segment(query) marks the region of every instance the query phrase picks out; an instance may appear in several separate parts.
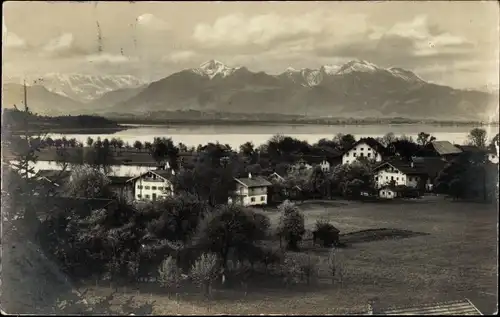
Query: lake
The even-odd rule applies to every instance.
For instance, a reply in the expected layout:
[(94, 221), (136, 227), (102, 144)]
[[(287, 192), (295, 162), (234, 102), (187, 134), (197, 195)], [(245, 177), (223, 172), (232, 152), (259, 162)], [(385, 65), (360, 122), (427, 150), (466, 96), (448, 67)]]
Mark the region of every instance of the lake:
[[(467, 139), (467, 135), (474, 126), (446, 126), (417, 124), (383, 125), (288, 125), (279, 124), (273, 125), (201, 125), (197, 126), (191, 125), (126, 125), (130, 128), (118, 132), (106, 134), (64, 134), (68, 138), (74, 138), (84, 143), (89, 136), (96, 140), (98, 136), (102, 139), (121, 138), (124, 142), (128, 142), (132, 145), (135, 140), (144, 141), (153, 141), (154, 137), (171, 137), (176, 144), (181, 142), (188, 146), (195, 146), (217, 141), (223, 144), (228, 144), (235, 149), (249, 140), (257, 146), (264, 143), (274, 135), (279, 134), (290, 136), (313, 143), (323, 138), (332, 139), (337, 133), (352, 134), (357, 138), (364, 137), (380, 137), (391, 131), (397, 136), (405, 135), (415, 138), (419, 132), (429, 133), (439, 140), (446, 140), (456, 144), (463, 144)], [(483, 127), (488, 133), (488, 139), (491, 140), (500, 128), (496, 125)], [(61, 138), (63, 134), (48, 134), (53, 138)]]

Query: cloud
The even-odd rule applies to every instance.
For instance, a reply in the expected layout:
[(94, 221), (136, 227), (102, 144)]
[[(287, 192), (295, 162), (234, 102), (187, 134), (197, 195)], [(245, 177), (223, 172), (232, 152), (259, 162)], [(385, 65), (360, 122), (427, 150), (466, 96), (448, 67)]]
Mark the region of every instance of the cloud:
[(138, 59), (127, 56), (121, 55), (116, 55), (107, 53), (103, 53), (101, 54), (95, 54), (86, 56), (85, 60), (88, 62), (93, 63), (102, 64), (100, 63), (115, 64), (121, 64), (125, 63), (134, 62)]
[(72, 48), (74, 40), (73, 34), (69, 33), (65, 33), (60, 36), (49, 41), (43, 48), (44, 51), (49, 52), (55, 52), (67, 50)]
[(137, 25), (144, 28), (156, 30), (165, 30), (169, 29), (169, 24), (165, 21), (159, 18), (152, 14), (148, 13), (140, 15), (136, 19)]
[(8, 49), (16, 49), (24, 48), (28, 47), (26, 41), (14, 33), (8, 31), (5, 23), (5, 19), (3, 16), (3, 19), (2, 24), (3, 22), (2, 31), (2, 38), (3, 46)]
[(291, 41), (303, 38), (311, 37), (316, 39), (328, 37), (335, 38), (343, 37), (349, 34), (363, 32), (366, 27), (365, 16), (360, 14), (336, 16), (319, 11), (314, 11), (298, 16), (286, 17), (273, 13), (261, 15), (249, 16), (241, 14), (233, 14), (224, 16), (219, 18), (212, 24), (203, 23), (195, 26), (193, 34), (193, 39), (199, 43), (207, 47), (226, 46), (240, 46), (255, 45), (260, 46), (275, 45), (278, 43)]
[(165, 61), (175, 63), (183, 63), (191, 61), (195, 57), (197, 56), (197, 53), (193, 51), (189, 50), (185, 50), (181, 51), (175, 51), (167, 55), (162, 57), (162, 61)]
[(362, 35), (352, 36), (348, 42), (332, 44), (328, 43), (318, 45), (315, 49), (319, 56), (334, 56), (366, 59), (386, 66), (397, 65), (403, 65), (410, 68), (425, 63), (448, 63), (454, 59), (469, 59), (477, 57), (478, 52), (474, 43), (469, 40), (442, 30), (430, 23), (427, 17), (420, 14), (410, 21), (397, 23), (388, 28), (373, 26)]

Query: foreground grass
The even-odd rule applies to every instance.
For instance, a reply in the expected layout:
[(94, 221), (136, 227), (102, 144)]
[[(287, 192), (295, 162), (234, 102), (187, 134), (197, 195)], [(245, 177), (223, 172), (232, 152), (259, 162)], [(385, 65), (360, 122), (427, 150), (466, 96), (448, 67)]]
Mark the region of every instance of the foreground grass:
[[(153, 285), (137, 285), (127, 290), (121, 289), (115, 297), (117, 303), (133, 296), (136, 303), (144, 303), (154, 299), (154, 314), (196, 314), (219, 313), (248, 314), (257, 313), (312, 314), (362, 312), (370, 299), (377, 298), (384, 305), (401, 305), (457, 299), (467, 297), (487, 313), (492, 313), (496, 307), (497, 281), (497, 212), (494, 207), (480, 204), (451, 202), (438, 198), (428, 198), (413, 202), (377, 204), (352, 202), (304, 203), (301, 207), (304, 212), (307, 228), (311, 229), (318, 218), (328, 218), (343, 234), (367, 229), (388, 228), (413, 231), (428, 234), (409, 238), (357, 243), (339, 251), (344, 263), (345, 273), (342, 284), (331, 285), (327, 281), (318, 285), (294, 287), (290, 289), (276, 285), (276, 281), (269, 281), (268, 285), (259, 285), (259, 289), (249, 289), (248, 294), (238, 289), (217, 289), (210, 304), (197, 291), (179, 295), (181, 299), (178, 303)], [(88, 287), (88, 295), (93, 296), (108, 295), (110, 290), (101, 286)], [(327, 252), (316, 252), (305, 243), (303, 252), (313, 252), (321, 257), (326, 257)], [(277, 219), (277, 212), (266, 212), (274, 223)], [(267, 278), (254, 278), (261, 281)]]

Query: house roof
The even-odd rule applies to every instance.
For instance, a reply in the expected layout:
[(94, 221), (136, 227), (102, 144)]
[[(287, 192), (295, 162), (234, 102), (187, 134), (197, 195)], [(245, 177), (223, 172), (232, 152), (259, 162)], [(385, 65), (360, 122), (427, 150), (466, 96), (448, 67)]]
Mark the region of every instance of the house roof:
[(390, 161), (386, 161), (374, 168), (374, 172), (388, 165), (393, 167), (398, 170), (404, 174), (409, 175), (423, 175), (427, 174), (427, 171), (426, 171), (424, 166), (417, 164), (413, 164), (413, 168), (411, 165), (411, 162), (407, 162), (399, 160), (394, 160)]
[(416, 305), (412, 306), (400, 307), (389, 308), (385, 309), (380, 309), (380, 311), (373, 313), (379, 315), (483, 315), (468, 299), (462, 299), (464, 300), (450, 301), (430, 304), (418, 306)]
[(140, 178), (149, 173), (152, 173), (165, 179), (168, 180), (174, 175), (172, 172), (174, 170), (170, 169), (164, 169), (160, 170), (150, 170), (142, 174), (128, 179), (126, 182), (129, 182), (134, 180)]
[(235, 178), (236, 181), (245, 186), (250, 188), (251, 187), (257, 187), (272, 186), (272, 184), (267, 180), (262, 177), (253, 177), (251, 178)]
[(110, 179), (111, 183), (111, 184), (116, 185), (120, 184), (124, 184), (131, 178), (128, 176), (106, 176)]
[(387, 148), (375, 139), (370, 137), (366, 137), (368, 138), (361, 138), (343, 153), (347, 152), (358, 145), (358, 144), (365, 143), (377, 152), (381, 154), (382, 155), (388, 155), (389, 153)]
[(273, 176), (277, 176), (276, 177), (281, 180), (285, 180), (285, 178), (277, 173), (275, 172), (274, 172), (267, 177), (270, 178)]
[(496, 154), (496, 151), (490, 148), (484, 149), (482, 149), (476, 146), (472, 145), (454, 145), (457, 147), (463, 151), (461, 152), (478, 153), (483, 153)]
[(439, 157), (414, 157), (412, 159), (415, 165), (416, 166), (420, 166), (425, 170), (426, 170), (428, 176), (432, 178), (436, 177), (444, 168), (446, 165), (448, 163)]
[(462, 150), (451, 143), (452, 142), (446, 141), (432, 141), (430, 145), (439, 155), (458, 154), (462, 152)]
[(50, 182), (54, 182), (64, 180), (71, 176), (71, 171), (49, 170), (39, 170), (37, 174), (40, 178), (44, 178), (50, 181)]

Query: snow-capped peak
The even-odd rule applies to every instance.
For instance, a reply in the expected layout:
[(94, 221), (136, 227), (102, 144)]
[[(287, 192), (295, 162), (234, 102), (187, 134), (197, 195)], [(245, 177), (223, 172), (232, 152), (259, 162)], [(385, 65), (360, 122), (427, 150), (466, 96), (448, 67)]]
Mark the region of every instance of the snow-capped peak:
[(339, 71), (340, 67), (341, 66), (333, 65), (323, 65), (321, 68), (321, 69), (325, 74), (329, 75), (333, 75), (337, 73)]
[(416, 82), (423, 82), (424, 80), (422, 79), (414, 73), (410, 71), (400, 68), (395, 67), (391, 67), (386, 70), (391, 73), (393, 76), (398, 77), (407, 81)]
[(222, 77), (226, 77), (230, 75), (240, 68), (232, 68), (228, 67), (221, 62), (216, 60), (210, 60), (208, 61), (203, 63), (198, 67), (200, 68), (193, 69), (194, 72), (198, 74), (207, 76), (211, 79), (220, 74)]
[(381, 69), (376, 65), (372, 63), (362, 60), (353, 60), (343, 65), (336, 74), (341, 75), (350, 73), (355, 72), (360, 72), (373, 73)]

